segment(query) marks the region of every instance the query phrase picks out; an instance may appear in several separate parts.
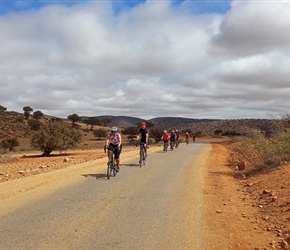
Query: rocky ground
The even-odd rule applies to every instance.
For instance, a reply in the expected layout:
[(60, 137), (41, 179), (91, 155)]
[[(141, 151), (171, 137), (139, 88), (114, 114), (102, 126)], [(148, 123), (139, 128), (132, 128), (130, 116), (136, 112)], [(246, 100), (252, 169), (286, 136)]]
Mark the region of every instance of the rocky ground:
[[(290, 239), (290, 166), (286, 165), (269, 172), (248, 177), (244, 172), (227, 167), (228, 150), (226, 144), (212, 143), (212, 151), (207, 163), (206, 179), (204, 192), (206, 204), (210, 204), (205, 209), (206, 215), (213, 219), (210, 227), (206, 228), (207, 232), (213, 234), (213, 241), (208, 243), (212, 245), (211, 249), (223, 249), (226, 241), (231, 247), (227, 249), (289, 249)], [(68, 168), (73, 164), (79, 164), (98, 159), (106, 156), (103, 150), (92, 150), (72, 151), (54, 154), (49, 157), (39, 157), (39, 153), (34, 152), (23, 154), (14, 155), (15, 159), (12, 161), (0, 163), (0, 182), (7, 182), (28, 176), (51, 171), (62, 168)], [(132, 151), (132, 155), (137, 153), (135, 147), (124, 147), (124, 152), (128, 152)], [(161, 147), (161, 144), (154, 147)]]

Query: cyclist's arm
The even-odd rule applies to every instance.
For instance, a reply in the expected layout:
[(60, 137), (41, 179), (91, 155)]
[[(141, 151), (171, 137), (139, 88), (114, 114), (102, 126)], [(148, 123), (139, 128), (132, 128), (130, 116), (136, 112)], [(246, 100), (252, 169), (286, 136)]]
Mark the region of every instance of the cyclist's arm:
[(118, 147), (120, 147), (122, 143), (122, 139), (120, 133), (118, 137), (119, 137), (119, 142)]

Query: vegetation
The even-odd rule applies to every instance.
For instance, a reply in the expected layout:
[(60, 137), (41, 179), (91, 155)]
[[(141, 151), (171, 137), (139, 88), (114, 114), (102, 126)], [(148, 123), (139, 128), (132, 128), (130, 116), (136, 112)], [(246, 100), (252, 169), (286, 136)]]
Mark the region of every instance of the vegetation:
[(33, 110), (34, 109), (29, 106), (25, 106), (24, 108), (23, 106), (24, 115), (26, 119), (29, 119), (30, 115), (30, 114)]
[(90, 127), (90, 131), (93, 131), (93, 127), (97, 125), (101, 125), (102, 123), (100, 120), (95, 117), (89, 117), (88, 119), (84, 120), (83, 119), (83, 123), (88, 124)]
[(71, 121), (72, 121), (73, 125), (75, 125), (75, 123), (82, 120), (82, 118), (78, 115), (74, 113), (75, 114), (72, 114), (68, 115), (67, 119)]
[(5, 150), (13, 151), (15, 148), (15, 147), (19, 146), (19, 142), (17, 138), (8, 138), (10, 139), (6, 139), (1, 142), (0, 146)]
[(38, 149), (42, 151), (42, 156), (49, 156), (51, 152), (57, 150), (61, 151), (73, 148), (81, 141), (81, 137), (80, 130), (75, 128), (72, 128), (71, 125), (63, 121), (52, 120), (52, 121), (42, 124), (39, 130), (34, 132), (32, 136), (30, 141), (31, 145), (34, 149)]
[(155, 142), (158, 143), (160, 141), (163, 134), (163, 131), (165, 131), (161, 128), (152, 128), (151, 130), (150, 128), (149, 136), (154, 139)]
[(99, 141), (103, 136), (103, 138), (107, 136), (107, 131), (104, 129), (98, 129), (94, 131), (94, 136), (98, 138)]
[(276, 167), (281, 165), (290, 160), (290, 117), (288, 115), (282, 119), (282, 124), (281, 122), (279, 128), (274, 134), (267, 134), (265, 131), (253, 130), (248, 133), (244, 136), (239, 137), (235, 137), (232, 142), (233, 142), (230, 148), (230, 153), (231, 157), (229, 160), (230, 164), (235, 165), (239, 162), (247, 162), (253, 170), (264, 170)]

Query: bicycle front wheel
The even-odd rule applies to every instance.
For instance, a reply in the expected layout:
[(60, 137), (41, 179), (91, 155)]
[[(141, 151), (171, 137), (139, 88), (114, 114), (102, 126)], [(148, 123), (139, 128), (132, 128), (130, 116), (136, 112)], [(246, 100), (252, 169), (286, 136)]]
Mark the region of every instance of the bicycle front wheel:
[(108, 162), (107, 167), (107, 179), (109, 180), (111, 175), (111, 171), (110, 162)]

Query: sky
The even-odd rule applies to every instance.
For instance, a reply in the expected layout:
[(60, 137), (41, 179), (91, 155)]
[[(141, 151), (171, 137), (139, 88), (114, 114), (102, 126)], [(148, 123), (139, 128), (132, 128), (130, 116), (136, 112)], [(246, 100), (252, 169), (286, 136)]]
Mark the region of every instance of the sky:
[(290, 103), (290, 1), (280, 0), (211, 0), (141, 0), (100, 0), (90, 1), (26, 0), (12, 1), (0, 0), (0, 105), (6, 107), (8, 111), (23, 112), (23, 107), (30, 106), (34, 112), (39, 110), (45, 114), (65, 118), (72, 113), (81, 116), (115, 115), (130, 116), (146, 119), (158, 117), (181, 117), (201, 119), (212, 119), (281, 118), (289, 113)]

